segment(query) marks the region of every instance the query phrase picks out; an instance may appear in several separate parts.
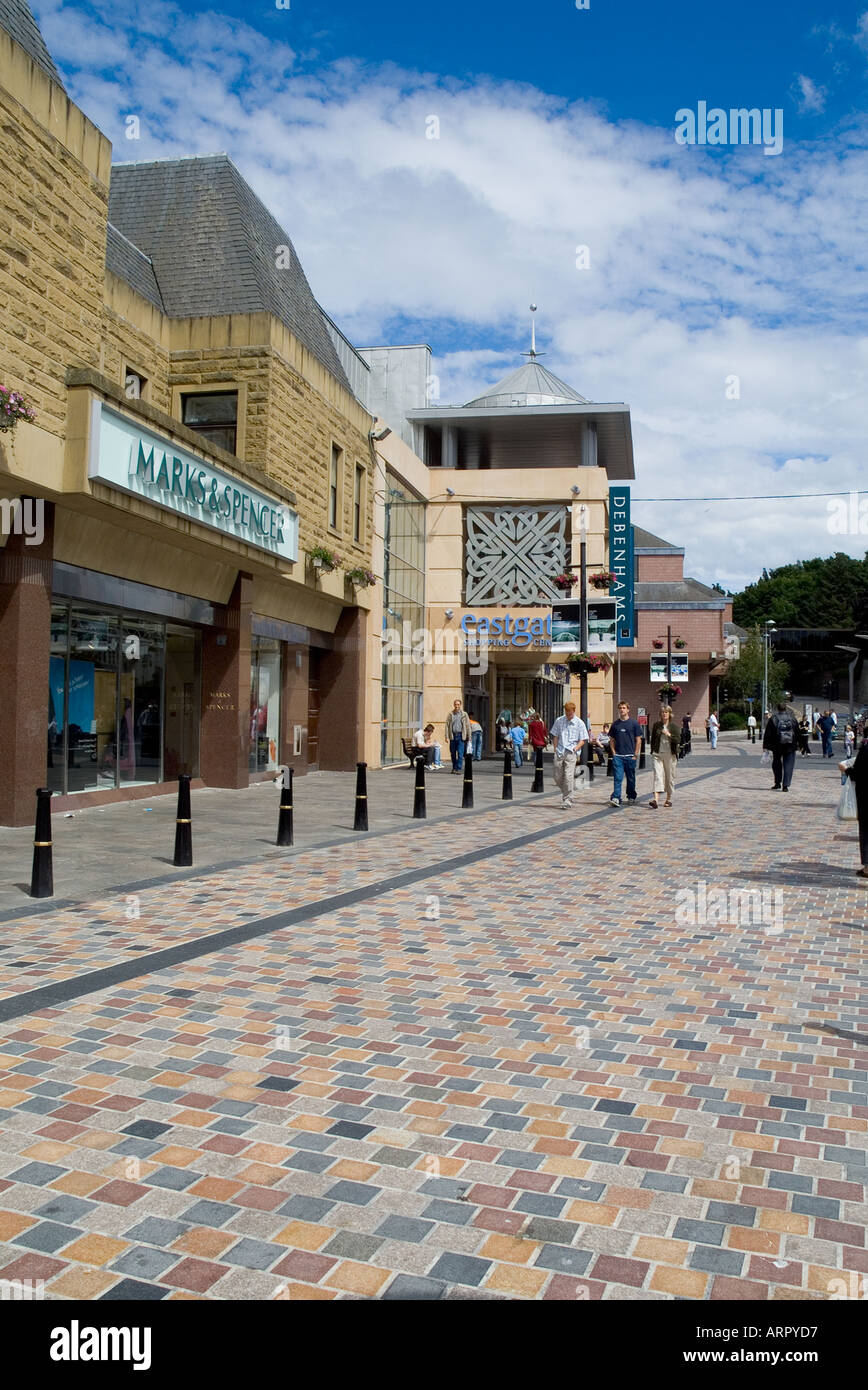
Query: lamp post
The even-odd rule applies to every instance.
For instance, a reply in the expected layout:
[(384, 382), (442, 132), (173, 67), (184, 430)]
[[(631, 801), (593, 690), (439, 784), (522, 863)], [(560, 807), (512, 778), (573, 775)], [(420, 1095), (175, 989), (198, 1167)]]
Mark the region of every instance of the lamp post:
[(854, 702), (854, 675), (856, 666), (862, 654), (860, 649), (852, 646), (841, 644), (835, 644), (835, 649), (853, 653), (853, 658), (848, 665), (848, 689), (849, 721), (850, 727), (855, 727)]
[(766, 620), (763, 633), (764, 655), (763, 702), (762, 719), (764, 723), (768, 711), (768, 658), (771, 633), (768, 629), (775, 630), (776, 625), (772, 620)]
[[(589, 641), (588, 626), (586, 573), (587, 569), (587, 507), (583, 503), (579, 509), (580, 527), (580, 608), (581, 650), (587, 653)], [(580, 675), (580, 717), (587, 730), (588, 724), (588, 696), (587, 683), (588, 679), (586, 670), (581, 670)], [(581, 752), (582, 760), (588, 769), (588, 780), (593, 781), (593, 763), (586, 743)]]

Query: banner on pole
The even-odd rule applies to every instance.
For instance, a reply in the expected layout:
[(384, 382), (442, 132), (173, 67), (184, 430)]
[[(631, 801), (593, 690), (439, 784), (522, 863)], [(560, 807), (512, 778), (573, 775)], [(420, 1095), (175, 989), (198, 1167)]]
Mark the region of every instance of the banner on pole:
[(635, 638), (634, 584), (634, 545), (633, 530), (630, 519), (630, 487), (621, 485), (609, 487), (609, 569), (616, 576), (610, 586), (611, 596), (616, 600), (617, 642), (618, 647), (633, 647)]

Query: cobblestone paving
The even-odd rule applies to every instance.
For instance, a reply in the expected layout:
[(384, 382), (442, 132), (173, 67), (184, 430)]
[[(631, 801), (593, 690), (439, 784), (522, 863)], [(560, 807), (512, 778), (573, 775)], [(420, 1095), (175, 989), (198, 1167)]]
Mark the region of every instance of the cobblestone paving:
[[(570, 814), (548, 799), (330, 850), (306, 850), (286, 864), (142, 891), (140, 920), (124, 921), (118, 902), (4, 924), (3, 983), (7, 995), (129, 958), (133, 945), (145, 946), (136, 978), (0, 1025), (0, 1280), (44, 1280), (47, 1298), (368, 1299), (823, 1299), (857, 1289), (864, 1274), (868, 1124), (868, 1030), (861, 986), (868, 894), (855, 876), (855, 830), (833, 820), (839, 782), (829, 768), (800, 767), (789, 800), (768, 791), (768, 774), (734, 748), (691, 758), (673, 810), (605, 809), (606, 779)], [(312, 909), (304, 918), (161, 970), (149, 969), (149, 951), (300, 904)], [(766, 889), (767, 921), (691, 920), (686, 906), (728, 889)], [(430, 875), (336, 909), (320, 901), (349, 888), (369, 888), (414, 865)], [(556, 833), (518, 849), (509, 842), (553, 825)], [(480, 857), (448, 873), (437, 865), (473, 851)]]

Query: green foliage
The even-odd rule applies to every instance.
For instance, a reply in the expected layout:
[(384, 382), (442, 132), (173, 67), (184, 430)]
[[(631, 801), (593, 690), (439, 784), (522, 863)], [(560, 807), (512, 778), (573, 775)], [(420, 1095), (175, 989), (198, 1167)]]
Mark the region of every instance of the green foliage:
[(742, 626), (751, 627), (771, 618), (780, 627), (851, 628), (864, 629), (868, 619), (868, 554), (860, 560), (839, 552), (832, 556), (801, 561), (770, 571), (764, 569), (761, 578), (735, 597), (733, 605), (733, 620)]
[[(759, 628), (755, 627), (750, 633), (748, 639), (741, 644), (741, 653), (739, 659), (731, 664), (726, 676), (726, 684), (729, 690), (734, 692), (743, 700), (761, 695), (764, 670), (764, 652), (762, 636)], [(789, 668), (786, 662), (774, 659), (772, 650), (770, 650), (768, 664), (768, 702), (770, 707), (779, 700), (787, 687)], [(759, 716), (763, 711), (757, 710)]]
[(740, 729), (747, 728), (746, 715), (730, 710), (720, 714), (720, 725), (721, 731)]

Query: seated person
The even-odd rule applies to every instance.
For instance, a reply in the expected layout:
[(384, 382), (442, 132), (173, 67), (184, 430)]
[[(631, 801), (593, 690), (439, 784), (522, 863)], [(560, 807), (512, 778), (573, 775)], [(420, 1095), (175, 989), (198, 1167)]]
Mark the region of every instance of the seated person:
[(442, 766), (441, 757), (441, 744), (433, 740), (434, 725), (429, 723), (423, 729), (417, 730), (412, 739), (413, 746), (424, 751), (426, 771), (429, 767), (433, 770), (441, 770)]
[(592, 754), (597, 760), (600, 765), (604, 765), (607, 759), (610, 741), (609, 734), (609, 724), (608, 722), (603, 725), (602, 731), (594, 738), (591, 750)]

